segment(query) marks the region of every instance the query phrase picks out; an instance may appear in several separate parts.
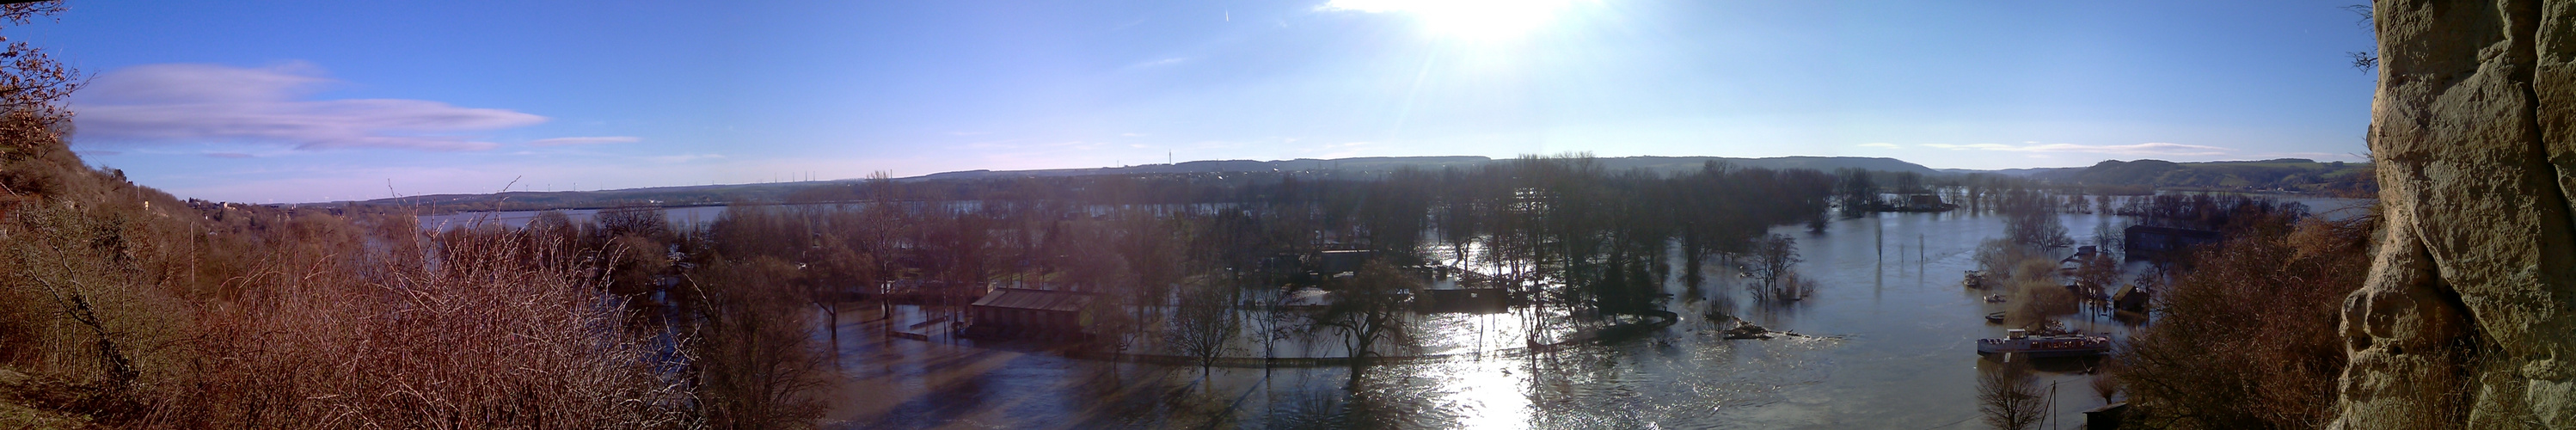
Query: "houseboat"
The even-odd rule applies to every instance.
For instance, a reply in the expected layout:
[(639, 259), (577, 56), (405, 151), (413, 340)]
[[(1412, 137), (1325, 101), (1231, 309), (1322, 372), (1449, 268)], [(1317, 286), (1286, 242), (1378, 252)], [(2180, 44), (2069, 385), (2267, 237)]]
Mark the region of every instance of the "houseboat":
[(2036, 358), (2101, 356), (2109, 353), (2112, 345), (2108, 337), (2076, 334), (2033, 336), (2023, 329), (2010, 329), (2005, 338), (1997, 339), (1990, 338), (1977, 340), (1977, 352), (1981, 355), (2004, 354), (2018, 354), (2025, 357)]

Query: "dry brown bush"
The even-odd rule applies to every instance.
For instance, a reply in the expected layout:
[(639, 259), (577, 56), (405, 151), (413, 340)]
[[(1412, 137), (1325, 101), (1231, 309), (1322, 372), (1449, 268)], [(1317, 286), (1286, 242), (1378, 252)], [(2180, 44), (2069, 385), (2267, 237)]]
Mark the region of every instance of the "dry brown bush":
[(2343, 298), (2360, 286), (2369, 266), (2367, 249), (2375, 220), (2366, 217), (2343, 222), (2269, 220), (2250, 223), (2222, 245), (2202, 249), (2157, 301), (2157, 311), (2164, 314), (2116, 357), (2121, 382), (2149, 422), (2167, 422), (2179, 428), (2316, 428), (2332, 419), (2337, 379), (2346, 360), (2337, 325)]
[(28, 319), (11, 322), (0, 337), (13, 351), (9, 364), (67, 383), (71, 392), (40, 395), (64, 400), (60, 406), (120, 413), (133, 410), (135, 385), (149, 375), (144, 373), (172, 361), (165, 346), (182, 336), (159, 328), (185, 325), (187, 315), (163, 310), (178, 304), (153, 290), (141, 260), (159, 254), (151, 239), (135, 236), (128, 216), (75, 202), (21, 202), (0, 231), (0, 242), (6, 242), (7, 257), (0, 260), (0, 287), (12, 296), (5, 313)]
[[(78, 73), (24, 43), (9, 43), (0, 60), (0, 246), (9, 255), (0, 258), (0, 373), (30, 375), (0, 386), (0, 411), (27, 411), (114, 427), (220, 427), (631, 428), (688, 427), (700, 424), (678, 367), (684, 358), (673, 345), (625, 323), (619, 302), (573, 271), (570, 260), (496, 234), (458, 234), (429, 239), (406, 217), (376, 218), (362, 229), (342, 217), (315, 212), (179, 200), (127, 181), (120, 171), (87, 168), (64, 144), (71, 114), (59, 101), (79, 86)], [(59, 2), (0, 5), (0, 21), (19, 24), (62, 10)]]
[(430, 265), (358, 268), (357, 260), (289, 251), (247, 280), (241, 300), (203, 305), (201, 335), (192, 346), (201, 354), (170, 377), (147, 422), (190, 427), (278, 426), (328, 428), (374, 427), (509, 428), (684, 427), (692, 423), (686, 388), (670, 371), (681, 362), (669, 346), (623, 322), (620, 303), (566, 267), (531, 254), (533, 248), (498, 233), (441, 234)]

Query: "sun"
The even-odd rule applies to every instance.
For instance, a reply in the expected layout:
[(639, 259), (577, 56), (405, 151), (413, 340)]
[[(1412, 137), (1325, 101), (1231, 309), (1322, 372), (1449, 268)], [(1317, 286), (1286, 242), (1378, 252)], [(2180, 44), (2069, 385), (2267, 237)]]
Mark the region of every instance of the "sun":
[(1556, 21), (1557, 16), (1573, 5), (1586, 0), (1333, 0), (1321, 7), (1328, 10), (1345, 10), (1375, 13), (1403, 13), (1416, 17), (1430, 34), (1467, 39), (1488, 40), (1517, 38), (1548, 26)]

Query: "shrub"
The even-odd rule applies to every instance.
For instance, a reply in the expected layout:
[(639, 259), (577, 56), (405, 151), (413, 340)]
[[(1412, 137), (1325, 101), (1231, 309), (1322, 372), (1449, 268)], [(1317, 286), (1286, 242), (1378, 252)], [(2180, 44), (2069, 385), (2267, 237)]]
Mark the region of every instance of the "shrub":
[(366, 277), (352, 266), (324, 263), (299, 266), (273, 264), (250, 280), (240, 301), (205, 303), (201, 339), (190, 346), (199, 354), (170, 379), (147, 421), (189, 427), (282, 426), (327, 428), (436, 426), (561, 428), (566, 427), (680, 427), (690, 423), (686, 387), (667, 370), (681, 359), (647, 333), (624, 323), (619, 300), (603, 294), (564, 263), (534, 259), (533, 248), (498, 233), (441, 234), (433, 264), (391, 270), (381, 277)]
[(2287, 216), (2245, 224), (2234, 237), (2217, 246), (2203, 248), (2191, 258), (2190, 270), (2180, 273), (2156, 301), (2156, 311), (2164, 314), (2114, 359), (2122, 370), (2117, 376), (2141, 412), (2184, 428), (2316, 428), (2333, 419), (2337, 380), (2347, 360), (2342, 337), (2337, 329), (2343, 298), (2360, 287), (2369, 266), (2368, 246), (2375, 219), (2367, 217), (2337, 222), (2311, 220), (2294, 223)]

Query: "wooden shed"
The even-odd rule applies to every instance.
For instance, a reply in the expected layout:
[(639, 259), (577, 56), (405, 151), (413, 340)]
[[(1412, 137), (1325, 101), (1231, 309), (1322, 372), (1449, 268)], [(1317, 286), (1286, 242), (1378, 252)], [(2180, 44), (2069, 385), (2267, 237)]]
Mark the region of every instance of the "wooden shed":
[(970, 312), (974, 331), (988, 334), (1010, 336), (1081, 336), (1091, 322), (1088, 313), (1092, 303), (1100, 297), (1096, 293), (1016, 288), (997, 288), (971, 304)]
[(2167, 260), (2183, 256), (2191, 246), (2221, 242), (2224, 239), (2220, 232), (2168, 227), (2144, 226), (2129, 226), (2124, 232), (2125, 254), (2131, 259)]

